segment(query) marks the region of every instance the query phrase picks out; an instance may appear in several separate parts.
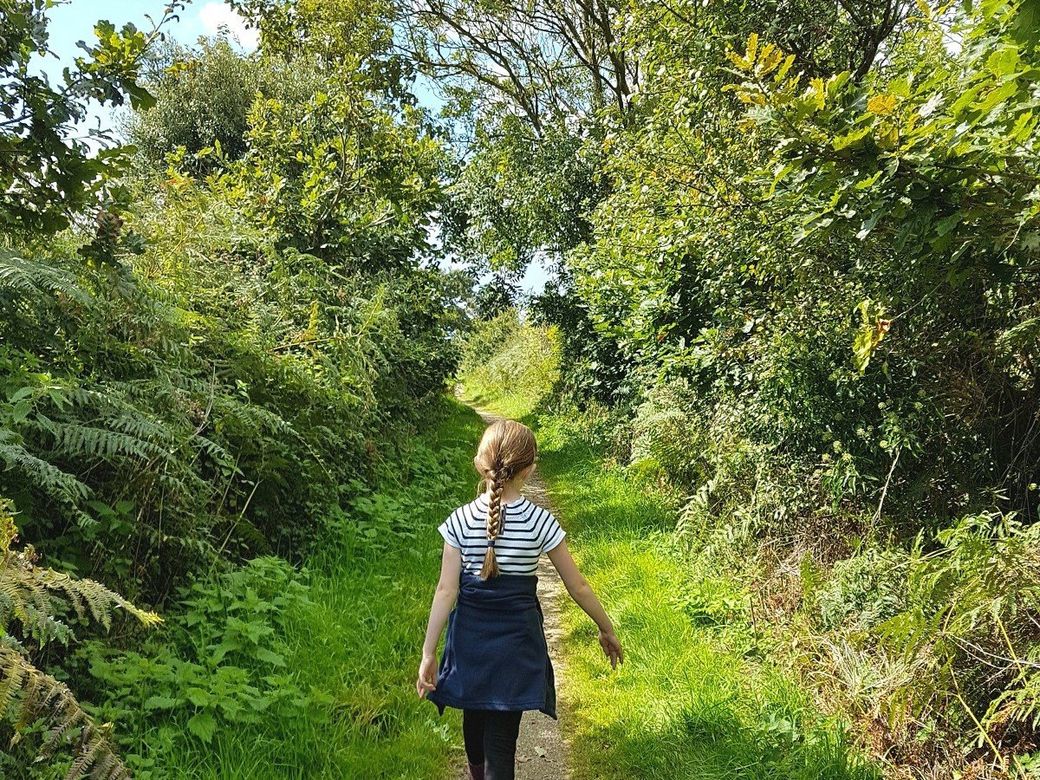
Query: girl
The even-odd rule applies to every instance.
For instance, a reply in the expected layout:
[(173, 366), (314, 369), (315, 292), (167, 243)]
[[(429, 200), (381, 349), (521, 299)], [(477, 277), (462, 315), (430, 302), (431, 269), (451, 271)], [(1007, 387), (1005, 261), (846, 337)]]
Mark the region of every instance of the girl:
[[(482, 437), (474, 463), (483, 481), (483, 492), (474, 501), (455, 510), (438, 529), (444, 538), (440, 579), (433, 600), (416, 686), (418, 695), (434, 702), (442, 714), (446, 706), (462, 709), (464, 742), (471, 776), (474, 780), (513, 780), (516, 745), (523, 710), (538, 710), (556, 719), (554, 677), (544, 635), (541, 609), (536, 594), (537, 566), (541, 553), (547, 553), (573, 599), (599, 626), (599, 642), (613, 669), (623, 659), (622, 648), (607, 614), (568, 552), (562, 529), (552, 514), (521, 496), (521, 489), (535, 467), (536, 441), (530, 429), (516, 421), (501, 420), (490, 425)], [(446, 622), (448, 626), (443, 658), (437, 669), (436, 648)]]

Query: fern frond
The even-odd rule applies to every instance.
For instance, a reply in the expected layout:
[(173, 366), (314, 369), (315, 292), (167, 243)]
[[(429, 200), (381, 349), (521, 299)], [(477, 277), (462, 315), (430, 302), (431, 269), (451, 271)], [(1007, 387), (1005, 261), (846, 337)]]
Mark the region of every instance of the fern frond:
[(101, 623), (106, 629), (110, 628), (112, 614), (116, 608), (122, 609), (146, 626), (156, 626), (163, 621), (156, 613), (141, 609), (100, 583), (89, 579), (75, 579), (67, 574), (49, 569), (35, 569), (32, 573), (35, 585), (54, 591), (60, 591), (71, 601), (80, 601), (86, 605), (95, 621)]
[(107, 628), (116, 609), (126, 611), (147, 626), (157, 625), (162, 619), (154, 613), (140, 609), (115, 592), (92, 580), (77, 580), (66, 574), (38, 566), (36, 554), (30, 546), (20, 550), (11, 549), (17, 535), (12, 502), (0, 497), (0, 718), (14, 722), (17, 735), (42, 717), (51, 723), (41, 745), (41, 756), (68, 745), (75, 755), (66, 780), (78, 780), (89, 771), (91, 778), (129, 778), (129, 773), (113, 750), (105, 727), (99, 727), (81, 707), (67, 686), (36, 668), (8, 631), (11, 622), (17, 623), (22, 631), (50, 640), (63, 627), (66, 638), (72, 632), (57, 620), (56, 613), (65, 602), (81, 616), (88, 614)]
[(63, 503), (74, 505), (91, 497), (92, 492), (87, 485), (49, 462), (28, 451), (11, 431), (0, 430), (0, 462), (8, 469), (18, 469), (31, 484), (49, 496)]
[(64, 455), (79, 455), (109, 460), (117, 456), (136, 457), (145, 460), (163, 456), (163, 450), (151, 442), (121, 432), (78, 423), (48, 421), (38, 426), (50, 434), (54, 441), (55, 449)]
[(141, 441), (145, 441), (165, 449), (175, 444), (177, 438), (172, 430), (158, 420), (142, 413), (134, 413), (124, 412), (115, 417), (106, 417), (104, 421), (106, 428)]
[[(234, 460), (224, 447), (199, 433), (185, 437), (184, 428), (197, 425), (197, 421), (189, 421), (187, 414), (179, 420), (181, 428), (170, 422), (169, 409), (199, 410), (210, 387), (188, 375), (178, 374), (177, 385), (150, 380), (113, 383), (104, 386), (104, 391), (77, 388), (67, 394), (68, 399), (75, 407), (92, 409), (98, 416), (93, 425), (116, 433), (120, 433), (155, 446), (164, 454), (183, 447), (191, 447), (204, 452), (213, 460), (223, 466), (231, 466)], [(152, 412), (157, 400), (161, 401), (166, 416), (160, 417)]]
[(94, 766), (91, 770), (90, 777), (94, 780), (120, 780), (131, 777), (118, 758), (112, 754), (99, 756)]
[(112, 615), (116, 609), (121, 609), (134, 617), (147, 627), (158, 624), (162, 619), (154, 613), (140, 609), (118, 594), (93, 580), (77, 580), (64, 573), (36, 566), (34, 553), (30, 547), (26, 551), (6, 553), (0, 567), (0, 629), (5, 631), (10, 621), (15, 620), (42, 642), (68, 636), (67, 628), (55, 619), (54, 613), (63, 605), (55, 602), (54, 595), (60, 595), (81, 617), (89, 613), (92, 618), (106, 628), (110, 628)]
[(75, 751), (75, 757), (65, 780), (78, 780), (89, 770), (91, 777), (116, 778), (130, 778), (129, 772), (116, 754), (106, 734), (81, 707), (67, 686), (38, 669), (16, 650), (0, 643), (0, 717), (13, 719), (22, 729), (41, 717), (49, 717), (53, 723), (43, 740), (41, 755), (49, 754), (58, 748), (67, 745)]
[(60, 268), (39, 261), (29, 261), (9, 251), (0, 250), (0, 291), (12, 291), (24, 295), (61, 294), (82, 303), (88, 303), (91, 296), (78, 284), (74, 275)]

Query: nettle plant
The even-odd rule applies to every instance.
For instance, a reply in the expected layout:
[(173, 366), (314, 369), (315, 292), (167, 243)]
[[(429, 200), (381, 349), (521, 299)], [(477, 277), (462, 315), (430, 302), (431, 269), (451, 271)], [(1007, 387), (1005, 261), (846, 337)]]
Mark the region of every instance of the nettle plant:
[(129, 777), (129, 773), (113, 749), (109, 740), (110, 724), (97, 724), (83, 709), (67, 686), (39, 669), (32, 660), (30, 648), (39, 648), (56, 641), (67, 645), (75, 636), (72, 628), (62, 617), (71, 613), (81, 621), (93, 620), (108, 629), (116, 612), (125, 611), (146, 626), (154, 626), (162, 621), (157, 614), (140, 609), (99, 583), (88, 579), (75, 579), (66, 574), (38, 565), (38, 557), (30, 544), (16, 550), (13, 545), (17, 538), (12, 502), (0, 497), (0, 715), (5, 731), (11, 731), (11, 746), (17, 745), (26, 733), (37, 733), (41, 722), (46, 724), (39, 749), (41, 756), (69, 749), (74, 755), (66, 776), (71, 780), (84, 776), (105, 779)]

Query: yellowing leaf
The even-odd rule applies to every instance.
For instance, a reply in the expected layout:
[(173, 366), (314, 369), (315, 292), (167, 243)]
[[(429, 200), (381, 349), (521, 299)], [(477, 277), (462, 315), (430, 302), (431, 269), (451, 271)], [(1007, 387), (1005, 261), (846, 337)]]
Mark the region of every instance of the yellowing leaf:
[(811, 95), (814, 99), (815, 104), (817, 109), (822, 110), (825, 105), (825, 85), (822, 78), (817, 77), (812, 79), (810, 83)]
[(745, 89), (736, 91), (737, 97), (744, 103), (750, 105), (755, 105), (764, 106), (766, 101), (764, 96), (759, 92)]
[(726, 57), (739, 69), (745, 71), (750, 68), (750, 63), (742, 56), (735, 51), (731, 49), (726, 51)]
[(769, 75), (772, 72), (783, 62), (784, 58), (783, 52), (778, 49), (772, 44), (766, 44), (762, 50), (755, 70), (756, 74), (762, 77)]
[(883, 319), (880, 315), (884, 313), (883, 309), (868, 298), (856, 306), (861, 316), (862, 323), (854, 338), (853, 347), (853, 361), (859, 373), (863, 374), (878, 346), (887, 334), (891, 326), (891, 320)]
[(749, 65), (752, 65), (755, 61), (757, 54), (759, 38), (758, 33), (751, 33), (748, 38), (745, 57)]
[(795, 60), (795, 56), (791, 54), (784, 59), (774, 78), (776, 83), (780, 83), (788, 73)]
[(896, 98), (892, 95), (883, 94), (873, 96), (868, 100), (867, 111), (879, 116), (890, 116), (894, 111), (897, 103)]

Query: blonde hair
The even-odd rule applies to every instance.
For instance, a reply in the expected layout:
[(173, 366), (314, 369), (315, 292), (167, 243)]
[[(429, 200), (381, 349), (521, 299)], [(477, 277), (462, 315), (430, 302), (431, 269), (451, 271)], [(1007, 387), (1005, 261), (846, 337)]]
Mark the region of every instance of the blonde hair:
[(510, 420), (498, 420), (487, 427), (481, 439), (474, 461), (475, 466), (482, 479), (482, 490), (489, 491), (487, 515), (487, 528), (488, 546), (480, 576), (486, 580), (499, 574), (499, 568), (496, 560), (494, 544), (502, 529), (503, 517), (501, 498), (505, 485), (514, 477), (535, 462), (537, 447), (533, 432), (526, 425)]

